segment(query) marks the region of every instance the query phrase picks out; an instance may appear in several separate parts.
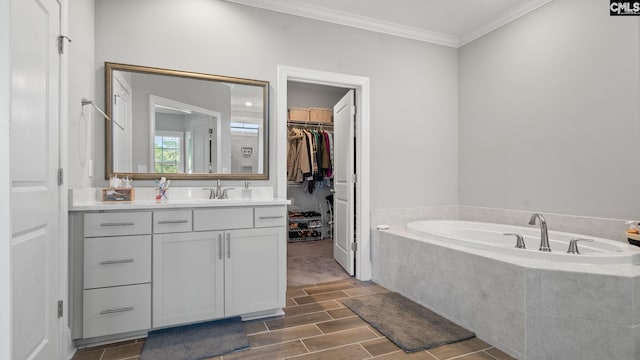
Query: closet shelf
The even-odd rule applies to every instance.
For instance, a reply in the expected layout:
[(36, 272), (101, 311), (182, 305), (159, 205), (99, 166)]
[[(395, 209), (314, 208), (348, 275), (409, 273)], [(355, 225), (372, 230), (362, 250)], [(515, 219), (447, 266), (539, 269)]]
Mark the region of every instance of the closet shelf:
[(333, 123), (324, 122), (304, 121), (289, 120), (287, 123), (288, 126), (319, 126), (329, 128), (333, 128)]

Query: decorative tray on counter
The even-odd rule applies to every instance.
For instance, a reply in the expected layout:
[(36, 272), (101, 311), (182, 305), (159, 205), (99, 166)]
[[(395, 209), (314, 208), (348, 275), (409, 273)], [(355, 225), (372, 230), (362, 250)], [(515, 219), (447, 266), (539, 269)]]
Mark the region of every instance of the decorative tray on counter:
[(102, 191), (102, 201), (107, 202), (113, 202), (134, 201), (135, 199), (135, 192), (134, 188), (103, 188)]

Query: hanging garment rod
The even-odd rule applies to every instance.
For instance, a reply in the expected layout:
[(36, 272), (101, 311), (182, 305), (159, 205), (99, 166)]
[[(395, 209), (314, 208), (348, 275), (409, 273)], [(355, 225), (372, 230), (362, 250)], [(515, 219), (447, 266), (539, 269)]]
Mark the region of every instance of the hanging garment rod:
[(81, 103), (83, 107), (86, 105), (91, 105), (96, 110), (106, 119), (118, 126), (121, 130), (125, 131), (124, 127), (118, 123), (119, 122), (113, 120), (108, 116), (99, 108), (94, 104), (92, 100), (82, 97), (81, 99)]

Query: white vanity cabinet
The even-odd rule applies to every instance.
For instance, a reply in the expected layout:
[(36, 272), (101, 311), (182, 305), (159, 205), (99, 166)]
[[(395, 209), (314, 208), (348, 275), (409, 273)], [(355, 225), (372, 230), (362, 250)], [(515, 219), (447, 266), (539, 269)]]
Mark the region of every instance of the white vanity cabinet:
[(194, 232), (154, 235), (153, 241), (153, 300), (153, 327), (158, 327), (236, 315), (249, 315), (284, 307), (284, 294), (286, 283), (286, 244), (284, 222), (285, 207), (272, 207), (244, 207), (195, 209), (193, 215)]
[(183, 205), (174, 207), (146, 205), (132, 206), (130, 211), (126, 205), (109, 206), (101, 205), (109, 211), (92, 208), (85, 211), (76, 210), (70, 213), (70, 323), (73, 338), (79, 346), (143, 336), (151, 329), (241, 315), (243, 319), (280, 315), (285, 304), (286, 280), (286, 204), (280, 200), (261, 205), (250, 202), (243, 204), (187, 207)]
[(83, 337), (89, 338), (147, 329), (151, 325), (151, 212), (122, 212), (120, 213), (84, 213), (83, 265), (82, 318)]

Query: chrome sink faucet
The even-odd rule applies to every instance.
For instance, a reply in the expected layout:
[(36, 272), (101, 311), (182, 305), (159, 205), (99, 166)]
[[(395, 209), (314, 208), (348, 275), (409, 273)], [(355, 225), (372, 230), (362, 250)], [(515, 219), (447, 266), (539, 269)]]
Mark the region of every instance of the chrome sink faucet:
[(232, 190), (235, 188), (226, 188), (222, 189), (221, 184), (221, 179), (217, 179), (216, 187), (214, 190), (212, 187), (210, 195), (210, 199), (228, 199), (228, 190)]
[(217, 179), (217, 182), (215, 192), (215, 199), (221, 199), (222, 194), (221, 185), (221, 179)]
[(232, 190), (234, 188), (226, 188), (222, 189), (221, 185), (221, 181), (222, 180), (218, 179), (215, 188), (211, 187), (202, 188), (202, 190), (208, 190), (209, 192), (209, 198), (210, 200), (217, 199), (228, 199), (228, 190)]
[(529, 221), (529, 225), (536, 225), (536, 220), (538, 218), (541, 231), (541, 240), (539, 248), (539, 251), (547, 252), (551, 252), (550, 244), (549, 244), (547, 224), (544, 216), (538, 213), (534, 213), (531, 217)]

